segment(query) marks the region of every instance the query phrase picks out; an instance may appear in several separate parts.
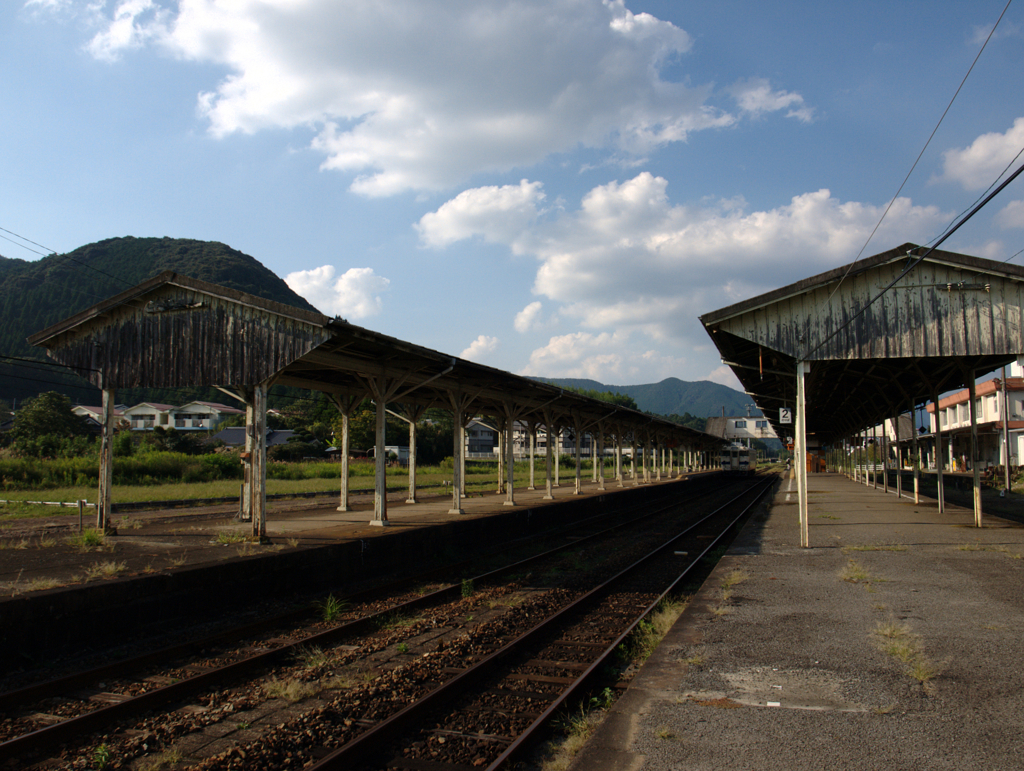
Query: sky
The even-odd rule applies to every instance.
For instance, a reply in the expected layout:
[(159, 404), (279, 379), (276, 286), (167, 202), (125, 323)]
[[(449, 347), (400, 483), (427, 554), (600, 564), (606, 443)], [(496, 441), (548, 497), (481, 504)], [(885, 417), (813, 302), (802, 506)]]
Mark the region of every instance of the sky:
[[(651, 383), (670, 377), (739, 386), (698, 321), (700, 315), (907, 242), (928, 243), (976, 201), (1024, 148), (1024, 1), (1010, 4), (958, 94), (957, 90), (1007, 4), (1005, 0), (837, 3), (625, 0), (14, 0), (0, 4), (0, 143), (0, 255), (29, 260), (118, 236), (191, 238), (223, 242), (254, 257), (325, 313), (417, 344), (523, 375), (588, 378), (612, 385)], [(1017, 179), (941, 247), (998, 260), (1024, 260), (1024, 180)]]

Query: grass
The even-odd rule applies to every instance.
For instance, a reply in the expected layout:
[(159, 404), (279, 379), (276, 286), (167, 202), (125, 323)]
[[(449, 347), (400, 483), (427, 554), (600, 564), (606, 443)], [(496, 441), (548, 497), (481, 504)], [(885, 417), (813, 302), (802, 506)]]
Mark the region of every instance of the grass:
[[(113, 484), (112, 499), (118, 503), (215, 498), (238, 498), (240, 481), (235, 479), (202, 482), (150, 484)], [(296, 475), (307, 474), (300, 479), (267, 478), (266, 487), (268, 495), (282, 495), (312, 492), (339, 495), (340, 466), (336, 464), (322, 463), (290, 464)], [(19, 502), (0, 506), (0, 521), (60, 515), (77, 515), (77, 508), (22, 504), (26, 500), (41, 500), (40, 489), (11, 488), (3, 491), (3, 498)], [(452, 470), (436, 466), (417, 466), (417, 489), (423, 491), (450, 492)], [(467, 493), (491, 491), (497, 480), (497, 466), (492, 464), (472, 464), (467, 469)], [(45, 499), (73, 503), (80, 499), (95, 501), (96, 485), (91, 482), (86, 484), (46, 488)], [(371, 492), (374, 488), (373, 466), (356, 464), (350, 471), (349, 489), (351, 493)], [(397, 485), (407, 479), (408, 471), (397, 467), (387, 469), (388, 485)], [(516, 462), (515, 475), (521, 481), (528, 473), (528, 462)], [(538, 459), (536, 468), (543, 469), (543, 459)]]
[(474, 593), (474, 584), (473, 579), (462, 579), (461, 586), (461, 596), (464, 598), (470, 598)]
[(1003, 554), (1009, 558), (1020, 560), (1024, 557), (1020, 552), (1012, 552), (1007, 546), (986, 546), (976, 543), (974, 544), (962, 544), (956, 548), (962, 551), (991, 551)]
[(113, 579), (127, 570), (127, 562), (106, 561), (101, 563), (95, 563), (86, 568), (84, 575), (85, 580), (89, 581), (101, 579)]
[(82, 553), (87, 553), (104, 547), (104, 537), (101, 531), (93, 529), (86, 529), (79, 534), (68, 538), (67, 543)]
[(328, 597), (314, 604), (319, 609), (321, 618), (326, 622), (332, 622), (338, 619), (349, 607), (349, 603), (345, 600), (340, 598), (336, 598), (332, 593)]
[(910, 677), (926, 687), (936, 677), (941, 673), (941, 667), (929, 660), (924, 651), (920, 637), (912, 632), (907, 624), (891, 620), (877, 624), (874, 633), (876, 643), (882, 652), (901, 663)]
[(685, 609), (689, 598), (665, 598), (648, 617), (639, 622), (633, 632), (623, 644), (621, 654), (626, 659), (637, 663), (646, 661), (668, 631)]
[(237, 532), (229, 532), (223, 531), (218, 534), (216, 541), (217, 543), (225, 545), (236, 544), (245, 542), (247, 537), (245, 534)]
[(849, 559), (846, 566), (840, 573), (839, 577), (844, 581), (852, 583), (862, 583), (869, 584), (873, 581), (879, 580), (872, 576), (868, 570), (854, 559)]
[(305, 668), (310, 669), (317, 669), (328, 665), (332, 662), (333, 658), (330, 653), (326, 652), (319, 646), (312, 646), (310, 647), (300, 646), (296, 652), (296, 657)]
[(610, 688), (606, 688), (585, 702), (556, 720), (556, 725), (562, 734), (561, 737), (548, 743), (543, 750), (543, 758), (540, 765), (542, 771), (566, 771), (594, 731), (608, 708), (614, 701), (614, 693)]
[(263, 688), (268, 697), (280, 699), (293, 703), (312, 697), (320, 691), (320, 686), (314, 683), (296, 679), (281, 680), (276, 678), (272, 678), (263, 684)]
[(876, 551), (903, 552), (908, 550), (908, 546), (900, 544), (889, 544), (885, 545), (858, 545), (844, 546), (841, 550), (845, 553), (854, 552), (871, 552)]
[(51, 577), (47, 578), (37, 578), (30, 581), (26, 584), (23, 590), (24, 592), (41, 591), (56, 588), (66, 584), (59, 579)]
[(161, 771), (174, 768), (180, 764), (184, 759), (182, 752), (176, 749), (170, 749), (162, 752), (138, 766), (139, 771)]

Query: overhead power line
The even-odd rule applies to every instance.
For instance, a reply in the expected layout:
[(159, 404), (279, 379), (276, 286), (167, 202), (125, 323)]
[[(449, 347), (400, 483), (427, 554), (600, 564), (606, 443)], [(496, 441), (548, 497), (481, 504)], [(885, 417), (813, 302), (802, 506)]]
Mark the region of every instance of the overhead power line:
[(974, 68), (981, 55), (1013, 0), (1007, 0), (1006, 5), (985, 40), (950, 101), (946, 107), (907, 174), (858, 253), (842, 278), (829, 296), (829, 300), (841, 286), (853, 265), (862, 255), (894, 204), (931, 142)]

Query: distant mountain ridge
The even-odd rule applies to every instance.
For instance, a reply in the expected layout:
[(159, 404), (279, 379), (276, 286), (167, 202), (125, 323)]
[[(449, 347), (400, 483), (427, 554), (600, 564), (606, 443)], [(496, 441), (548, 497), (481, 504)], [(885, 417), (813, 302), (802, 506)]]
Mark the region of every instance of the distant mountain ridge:
[[(254, 258), (222, 243), (173, 238), (139, 238), (129, 237), (108, 239), (84, 246), (66, 254), (53, 254), (34, 261), (0, 257), (0, 355), (45, 361), (45, 351), (27, 344), (28, 336), (167, 270), (307, 310), (316, 310), (309, 302), (289, 288), (284, 281)], [(0, 400), (23, 399), (59, 385), (80, 390), (70, 391), (73, 399), (80, 393), (83, 400), (88, 398), (89, 390), (81, 380), (67, 373), (0, 359)]]
[[(618, 393), (632, 397), (641, 410), (662, 415), (682, 415), (686, 413), (702, 418), (720, 416), (724, 408), (726, 416), (737, 416), (746, 415), (748, 405), (752, 405), (752, 399), (742, 392), (711, 381), (690, 382), (671, 377), (657, 383), (637, 385), (607, 385), (591, 379), (560, 378), (535, 378), (560, 387)], [(760, 416), (760, 411), (752, 407), (750, 414)]]

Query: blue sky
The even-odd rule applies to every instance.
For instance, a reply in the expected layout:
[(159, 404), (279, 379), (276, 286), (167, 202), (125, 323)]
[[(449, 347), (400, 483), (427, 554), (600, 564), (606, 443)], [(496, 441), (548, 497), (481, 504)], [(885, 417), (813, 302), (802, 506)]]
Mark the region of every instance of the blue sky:
[[(974, 201), (1024, 146), (1024, 5), (1012, 3), (915, 171), (870, 244), (869, 237), (1005, 6), (1005, 1), (806, 3), (546, 0), (20, 0), (0, 5), (4, 151), (0, 156), (0, 226), (62, 253), (111, 236), (166, 236), (220, 241), (256, 257), (324, 312), (412, 342), (521, 374), (589, 378), (616, 385), (655, 382), (669, 376), (737, 385), (698, 322), (698, 315), (848, 262), (911, 241), (925, 244)], [(943, 247), (1004, 261), (1024, 248), (1024, 182), (1016, 181)], [(3, 256), (35, 260), (33, 252), (0, 240)]]

